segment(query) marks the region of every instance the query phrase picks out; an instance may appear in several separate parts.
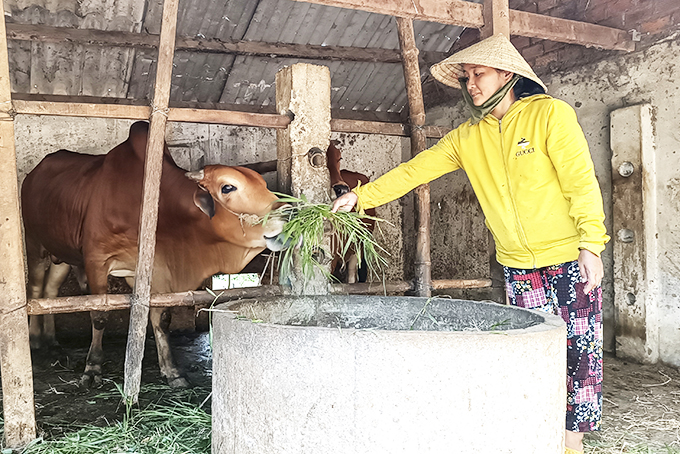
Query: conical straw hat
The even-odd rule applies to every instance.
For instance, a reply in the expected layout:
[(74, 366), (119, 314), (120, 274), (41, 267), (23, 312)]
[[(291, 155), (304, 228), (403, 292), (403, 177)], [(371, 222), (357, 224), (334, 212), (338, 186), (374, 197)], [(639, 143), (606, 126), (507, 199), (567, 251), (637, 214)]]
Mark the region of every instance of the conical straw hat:
[(486, 66), (511, 72), (527, 78), (537, 83), (547, 92), (547, 88), (534, 72), (530, 66), (506, 36), (502, 34), (496, 34), (462, 50), (450, 56), (441, 62), (434, 65), (430, 68), (431, 74), (442, 83), (455, 88), (461, 88), (458, 78), (463, 77), (463, 64), (470, 64)]

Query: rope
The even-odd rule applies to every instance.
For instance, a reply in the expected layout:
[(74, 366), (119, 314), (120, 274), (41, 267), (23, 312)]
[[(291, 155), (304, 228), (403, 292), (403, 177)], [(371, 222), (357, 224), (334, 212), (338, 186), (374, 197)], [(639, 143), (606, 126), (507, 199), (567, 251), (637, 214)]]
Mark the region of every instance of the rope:
[(158, 107), (152, 103), (151, 104), (152, 111), (151, 114), (152, 117), (155, 113), (159, 113), (163, 115), (167, 118), (168, 118), (169, 112), (169, 107), (162, 108)]
[(22, 310), (26, 311), (28, 305), (27, 302), (19, 306), (13, 308), (0, 311), (0, 316), (4, 316), (3, 317), (18, 311), (22, 311)]
[[(13, 121), (17, 114), (16, 110), (14, 108), (11, 100), (7, 101), (4, 101), (0, 103), (0, 104), (4, 105), (0, 109), (0, 115), (3, 113), (7, 115), (7, 117), (3, 116), (0, 116), (0, 122), (1, 121)], [(10, 104), (9, 109), (3, 112), (4, 108), (5, 108), (4, 104)]]
[(242, 230), (244, 238), (246, 235), (244, 223), (251, 227), (260, 223), (264, 218), (255, 214), (241, 213), (237, 213), (228, 208), (224, 207), (226, 210), (236, 216), (239, 220)]

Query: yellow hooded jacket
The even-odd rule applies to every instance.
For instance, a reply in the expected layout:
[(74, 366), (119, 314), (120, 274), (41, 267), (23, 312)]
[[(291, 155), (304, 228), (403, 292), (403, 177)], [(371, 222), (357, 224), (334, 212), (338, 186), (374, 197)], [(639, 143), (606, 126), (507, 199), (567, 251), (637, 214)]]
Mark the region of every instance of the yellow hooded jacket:
[(514, 102), (500, 121), (490, 114), (475, 126), (467, 122), (449, 133), (436, 144), (372, 182), (354, 189), (358, 197), (358, 207), (362, 210), (381, 205), (402, 196), (417, 186), (460, 168), (466, 172), (486, 217), (486, 224), (495, 239), (498, 262), (513, 268), (532, 269), (576, 260), (582, 247), (600, 256), (609, 238), (606, 234), (602, 198), (587, 143), (574, 111), (568, 104), (547, 95), (534, 95)]

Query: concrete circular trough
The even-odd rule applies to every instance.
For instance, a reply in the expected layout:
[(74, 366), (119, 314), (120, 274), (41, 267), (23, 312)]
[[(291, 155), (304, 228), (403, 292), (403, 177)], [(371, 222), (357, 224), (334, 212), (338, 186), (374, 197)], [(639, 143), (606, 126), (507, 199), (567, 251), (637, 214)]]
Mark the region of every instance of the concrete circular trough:
[(213, 315), (213, 453), (263, 454), (400, 453), (563, 453), (566, 392), (566, 328), (560, 317), (492, 303), (434, 298), (362, 296), (320, 296), (316, 297), (279, 297), (219, 305)]

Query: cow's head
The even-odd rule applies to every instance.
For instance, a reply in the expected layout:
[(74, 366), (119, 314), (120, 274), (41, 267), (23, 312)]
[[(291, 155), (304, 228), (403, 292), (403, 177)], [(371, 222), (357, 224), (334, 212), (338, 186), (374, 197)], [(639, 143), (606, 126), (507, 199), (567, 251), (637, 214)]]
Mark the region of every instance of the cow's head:
[(242, 167), (233, 167), (218, 165), (210, 165), (201, 170), (187, 173), (187, 177), (197, 182), (200, 187), (194, 194), (194, 202), (211, 220), (216, 231), (224, 240), (250, 248), (268, 248), (275, 251), (282, 249), (282, 242), (277, 239), (282, 230), (285, 222), (281, 216), (267, 216), (266, 221), (262, 222), (265, 217), (271, 211), (282, 206), (275, 194), (268, 190), (264, 179), (255, 171)]

